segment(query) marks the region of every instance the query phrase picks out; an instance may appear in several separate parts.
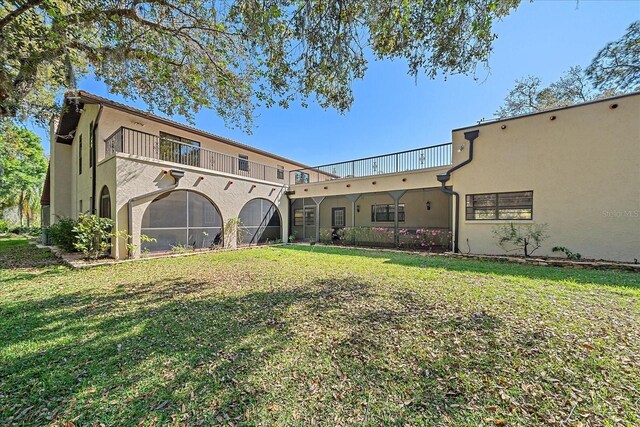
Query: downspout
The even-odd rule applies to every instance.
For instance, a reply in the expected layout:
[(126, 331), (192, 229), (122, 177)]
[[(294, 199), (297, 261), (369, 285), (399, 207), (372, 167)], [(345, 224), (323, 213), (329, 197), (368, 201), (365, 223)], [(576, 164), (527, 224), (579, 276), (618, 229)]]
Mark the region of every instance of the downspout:
[(454, 231), (454, 245), (453, 249), (455, 253), (459, 253), (458, 237), (459, 235), (459, 219), (460, 215), (459, 204), (459, 194), (451, 188), (447, 187), (446, 184), (451, 178), (451, 173), (470, 163), (473, 159), (473, 153), (474, 141), (479, 135), (479, 130), (472, 131), (466, 132), (464, 134), (465, 139), (469, 142), (469, 155), (468, 159), (453, 167), (448, 170), (443, 174), (437, 175), (437, 179), (441, 184), (441, 191), (447, 194), (452, 195), (454, 199), (455, 213), (454, 224), (455, 222)]
[(92, 131), (93, 144), (92, 145), (92, 153), (90, 154), (92, 157), (92, 199), (91, 214), (98, 214), (96, 207), (96, 191), (97, 163), (97, 134), (96, 130), (98, 127), (99, 120), (104, 106), (100, 104), (98, 113), (95, 119), (94, 124)]
[(133, 226), (132, 221), (133, 204), (138, 201), (145, 198), (162, 194), (163, 193), (171, 191), (177, 188), (179, 184), (180, 179), (184, 176), (184, 171), (176, 169), (172, 169), (168, 172), (174, 179), (174, 184), (170, 186), (149, 192), (129, 199), (128, 204), (128, 243), (131, 244), (132, 242), (132, 230)]

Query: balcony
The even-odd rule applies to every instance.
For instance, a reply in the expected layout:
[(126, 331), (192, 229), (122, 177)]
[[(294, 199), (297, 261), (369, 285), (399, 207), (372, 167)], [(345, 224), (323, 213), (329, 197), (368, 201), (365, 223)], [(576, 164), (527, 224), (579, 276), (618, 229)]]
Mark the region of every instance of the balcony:
[(420, 170), (448, 166), (452, 164), (452, 143), (438, 145), (378, 156), (338, 163), (329, 164), (310, 168), (291, 171), (289, 179), (291, 184), (303, 184), (349, 178), (355, 178)]
[(158, 136), (122, 127), (105, 140), (105, 155), (109, 156), (118, 153), (124, 153), (164, 161), (182, 164), (230, 174), (282, 184), (286, 184), (287, 173), (282, 169), (250, 161), (246, 159), (232, 156), (174, 140), (166, 136)]

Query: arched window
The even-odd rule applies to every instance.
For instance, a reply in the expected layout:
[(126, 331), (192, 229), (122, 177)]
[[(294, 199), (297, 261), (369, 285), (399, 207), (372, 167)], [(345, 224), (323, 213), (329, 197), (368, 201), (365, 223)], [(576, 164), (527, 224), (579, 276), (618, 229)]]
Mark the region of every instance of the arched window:
[(186, 190), (176, 190), (158, 196), (147, 208), (142, 218), (141, 233), (157, 240), (153, 242), (142, 242), (141, 249), (153, 252), (168, 251), (177, 246), (190, 246), (196, 249), (209, 248), (222, 243), (222, 221), (221, 216), (217, 208), (210, 200), (198, 193)]
[(102, 189), (100, 195), (99, 216), (103, 218), (111, 218), (111, 206), (110, 195), (108, 187), (105, 185)]
[(269, 200), (257, 198), (247, 202), (241, 211), (239, 217), (242, 223), (238, 233), (238, 244), (256, 244), (272, 242), (281, 239), (281, 220), (279, 212), (275, 205)]

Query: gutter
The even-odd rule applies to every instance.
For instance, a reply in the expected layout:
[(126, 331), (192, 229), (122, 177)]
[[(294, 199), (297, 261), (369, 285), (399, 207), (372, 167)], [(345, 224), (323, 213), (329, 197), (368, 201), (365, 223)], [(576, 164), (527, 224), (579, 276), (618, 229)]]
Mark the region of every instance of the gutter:
[(170, 186), (149, 192), (129, 199), (128, 204), (128, 216), (127, 220), (128, 224), (128, 243), (131, 244), (132, 242), (132, 226), (133, 228), (132, 220), (133, 204), (138, 201), (145, 198), (162, 194), (173, 190), (177, 188), (179, 184), (180, 179), (184, 176), (185, 172), (182, 170), (174, 169), (170, 169), (169, 174), (173, 177), (175, 182)]
[(441, 191), (454, 197), (455, 211), (455, 215), (454, 242), (453, 249), (455, 253), (459, 253), (458, 239), (459, 233), (459, 219), (460, 215), (459, 202), (459, 193), (455, 192), (452, 188), (446, 186), (446, 183), (451, 179), (451, 173), (470, 163), (473, 159), (473, 153), (474, 141), (479, 135), (479, 130), (475, 130), (473, 131), (465, 132), (464, 135), (465, 139), (469, 142), (469, 155), (468, 159), (453, 167), (446, 171), (445, 173), (437, 175), (437, 179), (441, 184)]
[(92, 150), (90, 154), (92, 157), (92, 199), (91, 214), (98, 214), (96, 207), (96, 188), (97, 166), (97, 134), (96, 130), (98, 127), (99, 120), (101, 116), (103, 108), (103, 104), (99, 104), (99, 110), (97, 115), (95, 119), (93, 129), (91, 130), (93, 139)]

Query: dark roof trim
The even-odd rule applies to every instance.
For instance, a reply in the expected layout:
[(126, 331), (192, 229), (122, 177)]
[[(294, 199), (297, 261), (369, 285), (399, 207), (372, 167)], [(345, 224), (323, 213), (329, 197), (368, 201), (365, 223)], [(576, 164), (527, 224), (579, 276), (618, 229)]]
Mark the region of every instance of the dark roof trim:
[(452, 132), (454, 132), (499, 123), (523, 118), (555, 112), (589, 105), (604, 102), (609, 102), (613, 100), (629, 97), (640, 95), (640, 92), (632, 92), (632, 93), (620, 95), (612, 97), (595, 100), (573, 105), (531, 113), (515, 116), (483, 122), (474, 125), (453, 129)]
[(117, 102), (81, 90), (77, 92), (84, 103), (96, 103), (157, 122), (170, 126), (230, 145), (274, 159), (308, 169), (309, 166), (299, 162), (268, 152), (236, 141), (189, 126), (179, 122), (137, 109), (121, 103)]
[(76, 129), (81, 115), (81, 111), (85, 105), (78, 99), (76, 103), (75, 100), (71, 100), (66, 94), (63, 104), (63, 110), (56, 128), (55, 139), (57, 143), (71, 145), (74, 138)]
[(50, 204), (50, 161), (47, 168), (47, 170), (45, 180), (43, 186), (41, 197), (41, 205), (44, 206), (49, 206)]

